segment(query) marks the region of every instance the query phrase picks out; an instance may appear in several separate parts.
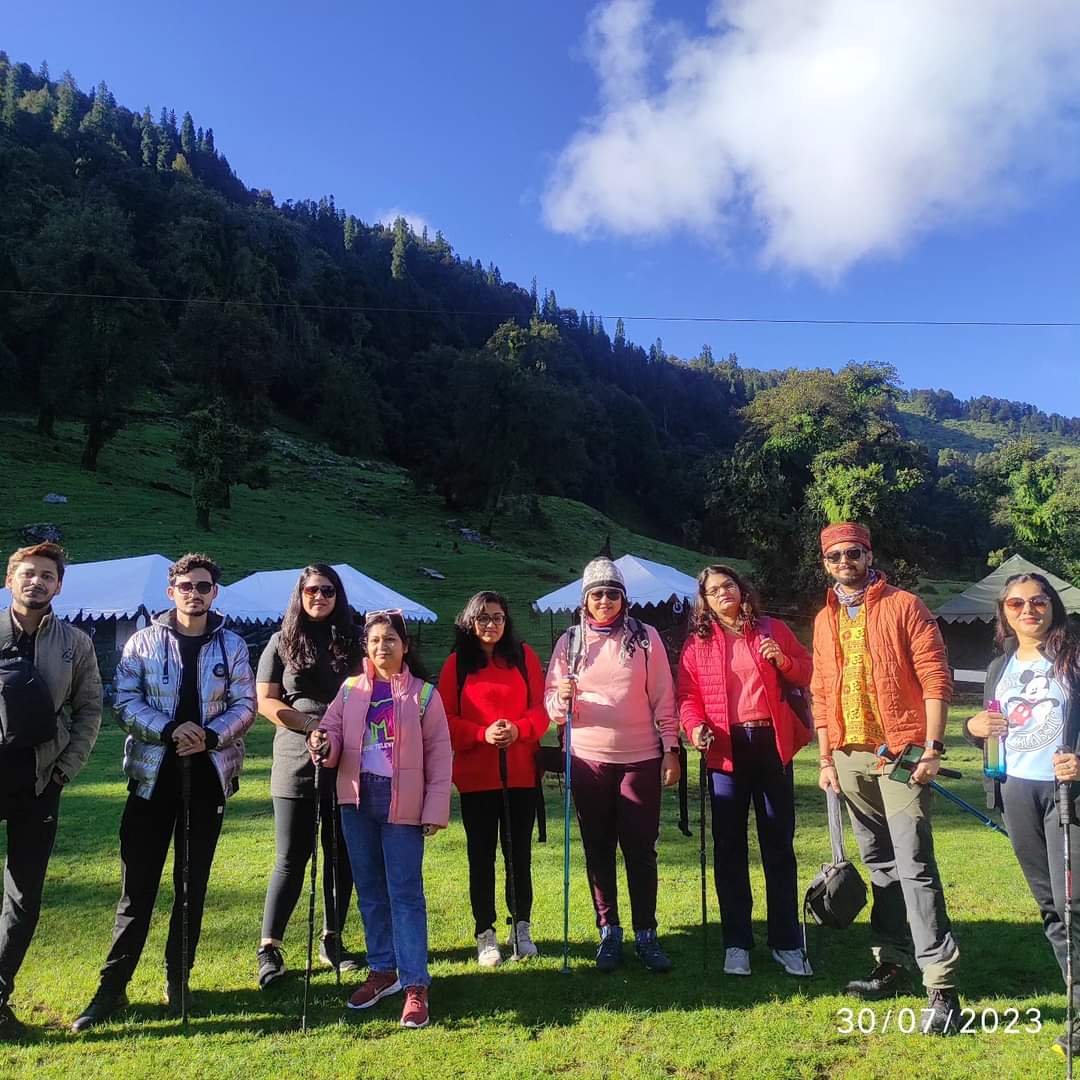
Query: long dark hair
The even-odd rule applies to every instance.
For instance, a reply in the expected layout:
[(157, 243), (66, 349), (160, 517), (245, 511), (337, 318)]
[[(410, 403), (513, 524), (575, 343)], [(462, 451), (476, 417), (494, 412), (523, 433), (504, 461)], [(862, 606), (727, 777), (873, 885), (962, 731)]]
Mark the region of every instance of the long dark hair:
[(363, 647), (365, 658), (367, 654), (367, 640), (369, 631), (376, 625), (389, 625), (403, 642), (406, 650), (403, 665), (414, 675), (425, 681), (432, 681), (430, 675), (409, 634), (403, 614), (399, 610), (370, 612), (365, 615), (363, 627)]
[(322, 576), (329, 580), (336, 589), (335, 605), (331, 614), (325, 621), (330, 631), (329, 651), (333, 670), (339, 674), (347, 674), (356, 655), (357, 639), (351, 611), (343, 584), (337, 572), (328, 564), (316, 563), (303, 568), (292, 592), (282, 623), (280, 635), (280, 652), (286, 667), (297, 672), (309, 670), (315, 666), (318, 659), (319, 645), (311, 633), (314, 622), (303, 608), (302, 590), (312, 576)]
[(524, 661), (522, 644), (516, 634), (506, 598), (503, 594), (492, 591), (483, 591), (474, 595), (455, 619), (455, 638), (452, 652), (456, 653), (459, 670), (466, 675), (474, 673), (486, 666), (488, 661), (475, 630), (475, 621), (489, 603), (497, 604), (505, 614), (504, 633), (494, 647), (494, 654), (511, 667), (521, 668)]
[(1031, 581), (1038, 583), (1050, 600), (1052, 618), (1049, 632), (1042, 646), (1042, 650), (1053, 663), (1053, 673), (1058, 680), (1073, 692), (1080, 690), (1080, 633), (1070, 620), (1059, 594), (1043, 574), (1037, 573), (1022, 573), (1008, 577), (997, 600), (997, 621), (995, 631), (995, 643), (1001, 651), (1005, 651), (1007, 642), (1015, 639), (1015, 635), (1006, 618), (1004, 602), (1013, 586)]
[(760, 601), (756, 590), (750, 581), (733, 568), (725, 564), (710, 564), (702, 569), (697, 577), (697, 591), (689, 621), (690, 633), (707, 640), (715, 627), (720, 621), (710, 607), (705, 592), (706, 581), (711, 574), (722, 574), (730, 578), (739, 588), (741, 597), (740, 620), (742, 626), (752, 628), (756, 625), (761, 613)]

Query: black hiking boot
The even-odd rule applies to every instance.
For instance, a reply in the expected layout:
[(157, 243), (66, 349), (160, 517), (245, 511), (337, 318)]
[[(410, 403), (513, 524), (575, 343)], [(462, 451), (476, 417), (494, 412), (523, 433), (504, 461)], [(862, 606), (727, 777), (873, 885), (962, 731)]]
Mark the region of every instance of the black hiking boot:
[(961, 1004), (956, 990), (952, 988), (930, 989), (928, 996), (928, 1006), (922, 1010), (920, 1025), (924, 1034), (945, 1036), (957, 1034), (960, 1030)]
[(623, 959), (622, 949), (623, 939), (623, 930), (621, 926), (606, 926), (601, 928), (601, 940), (595, 963), (597, 970), (603, 972), (612, 972), (622, 965)]
[(6, 1043), (22, 1041), (29, 1034), (29, 1029), (16, 1016), (8, 1003), (4, 1002), (0, 1007), (0, 1043)]
[(866, 978), (852, 980), (845, 986), (845, 993), (863, 1000), (878, 1000), (903, 994), (909, 989), (907, 974), (905, 969), (895, 964), (878, 964)]
[(635, 950), (637, 955), (647, 969), (652, 972), (661, 973), (669, 972), (672, 968), (672, 962), (660, 945), (655, 929), (636, 931), (635, 936)]
[(103, 986), (99, 986), (92, 999), (72, 1024), (71, 1030), (76, 1034), (109, 1020), (114, 1014), (127, 1007), (128, 1000), (124, 989), (117, 990)]

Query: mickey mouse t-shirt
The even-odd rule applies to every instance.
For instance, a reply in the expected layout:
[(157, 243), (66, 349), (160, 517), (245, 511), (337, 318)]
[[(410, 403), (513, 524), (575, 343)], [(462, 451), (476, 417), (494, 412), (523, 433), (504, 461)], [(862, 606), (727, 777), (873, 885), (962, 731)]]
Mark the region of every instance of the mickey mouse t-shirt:
[(1031, 780), (1052, 781), (1054, 777), (1052, 757), (1063, 740), (1067, 703), (1064, 688), (1053, 676), (1049, 659), (1021, 660), (1014, 655), (1005, 668), (996, 686), (996, 695), (1008, 724), (1006, 740), (1006, 769), (1008, 776)]

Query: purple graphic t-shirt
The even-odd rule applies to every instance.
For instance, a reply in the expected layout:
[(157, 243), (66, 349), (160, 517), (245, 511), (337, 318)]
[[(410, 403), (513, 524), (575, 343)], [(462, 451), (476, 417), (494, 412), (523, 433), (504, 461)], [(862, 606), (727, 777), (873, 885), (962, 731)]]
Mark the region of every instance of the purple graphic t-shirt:
[(375, 680), (366, 719), (366, 726), (362, 743), (361, 772), (388, 777), (392, 776), (392, 752), (395, 735), (391, 685), (388, 681)]

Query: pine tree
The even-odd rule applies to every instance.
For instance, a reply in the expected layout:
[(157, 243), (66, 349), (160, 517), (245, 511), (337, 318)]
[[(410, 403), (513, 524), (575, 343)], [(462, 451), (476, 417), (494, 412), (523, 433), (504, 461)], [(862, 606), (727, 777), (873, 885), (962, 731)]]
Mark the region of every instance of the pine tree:
[(405, 218), (399, 216), (394, 223), (394, 239), (391, 262), (391, 272), (393, 280), (402, 280), (407, 273), (406, 254), (406, 243), (408, 231), (408, 225)]
[(185, 157), (190, 160), (193, 156), (197, 148), (195, 127), (190, 112), (186, 111), (183, 116), (180, 131), (180, 148)]
[(50, 81), (50, 76), (48, 62), (43, 59), (39, 67), (38, 73), (38, 77), (47, 88)]
[(625, 324), (621, 317), (617, 319), (613, 343), (615, 350), (623, 350), (626, 346)]
[(16, 114), (16, 104), (21, 91), (20, 65), (12, 64), (8, 69), (4, 87), (2, 102), (0, 106), (0, 124), (10, 128), (14, 126)]
[(538, 291), (538, 284), (536, 276), (533, 276), (531, 281), (530, 294), (531, 308), (533, 314), (540, 314)]
[(348, 214), (345, 219), (343, 229), (343, 238), (344, 246), (347, 251), (352, 250), (356, 242), (357, 230), (357, 220), (354, 215)]
[(56, 112), (53, 119), (53, 131), (62, 138), (70, 138), (74, 136), (78, 127), (76, 114), (77, 88), (74, 78), (70, 71), (65, 71), (57, 92), (57, 103)]
[(157, 143), (155, 126), (151, 115), (150, 108), (147, 104), (141, 118), (141, 135), (140, 144), (141, 160), (144, 167), (152, 167), (156, 164), (157, 156)]
[(205, 152), (212, 155), (216, 155), (213, 130), (212, 128), (207, 128), (204, 137), (204, 146)]

